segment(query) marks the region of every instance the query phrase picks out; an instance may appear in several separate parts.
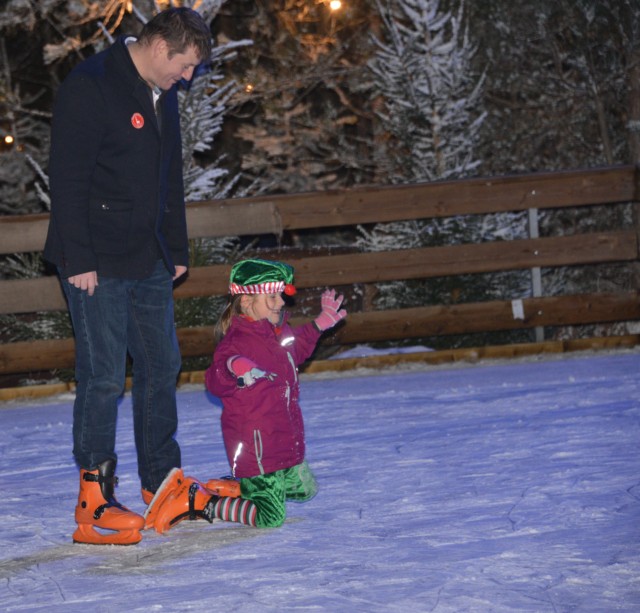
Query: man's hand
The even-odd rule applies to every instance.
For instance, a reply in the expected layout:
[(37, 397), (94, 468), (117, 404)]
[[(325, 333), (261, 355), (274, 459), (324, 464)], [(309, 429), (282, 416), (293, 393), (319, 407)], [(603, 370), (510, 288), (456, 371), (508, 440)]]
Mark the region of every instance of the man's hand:
[(186, 266), (176, 265), (175, 268), (175, 274), (173, 277), (174, 282), (175, 280), (183, 275), (187, 272), (187, 268)]
[(83, 291), (87, 291), (89, 296), (93, 296), (95, 289), (98, 285), (97, 271), (92, 271), (68, 277), (68, 282), (77, 288)]

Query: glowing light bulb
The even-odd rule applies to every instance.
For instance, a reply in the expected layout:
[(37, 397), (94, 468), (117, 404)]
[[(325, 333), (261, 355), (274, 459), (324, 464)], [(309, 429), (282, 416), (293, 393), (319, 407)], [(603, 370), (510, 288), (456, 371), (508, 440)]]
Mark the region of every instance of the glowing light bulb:
[(341, 0), (330, 0), (329, 5), (329, 6), (332, 11), (336, 11), (340, 9), (342, 7), (342, 3)]
[(14, 143), (14, 139), (13, 136), (9, 135), (4, 136), (4, 140), (5, 144), (10, 145)]

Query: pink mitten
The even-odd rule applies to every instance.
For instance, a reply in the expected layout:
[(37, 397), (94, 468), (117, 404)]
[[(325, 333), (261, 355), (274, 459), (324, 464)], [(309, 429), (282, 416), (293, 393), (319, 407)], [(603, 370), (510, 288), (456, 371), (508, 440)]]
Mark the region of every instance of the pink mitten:
[(237, 355), (229, 358), (227, 362), (227, 366), (231, 373), (237, 377), (242, 375), (248, 372), (254, 368), (257, 368), (257, 364), (248, 358), (243, 356)]
[(327, 290), (322, 294), (321, 301), (322, 311), (320, 315), (314, 320), (315, 324), (320, 331), (324, 331), (336, 325), (338, 322), (346, 317), (347, 313), (346, 309), (340, 309), (343, 299), (343, 295), (336, 296), (335, 289)]
[(277, 375), (274, 373), (268, 373), (259, 368), (253, 361), (243, 356), (232, 356), (227, 362), (227, 366), (230, 371), (236, 378), (238, 387), (251, 387), (258, 379), (267, 378), (272, 382)]

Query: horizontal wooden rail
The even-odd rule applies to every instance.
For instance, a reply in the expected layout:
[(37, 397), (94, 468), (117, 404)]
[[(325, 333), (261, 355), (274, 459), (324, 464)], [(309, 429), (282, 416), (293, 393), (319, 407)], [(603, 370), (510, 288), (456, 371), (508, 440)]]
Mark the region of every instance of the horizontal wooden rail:
[[(325, 336), (323, 342), (329, 345), (346, 345), (478, 332), (529, 329), (536, 327), (602, 323), (618, 321), (632, 321), (640, 318), (640, 301), (638, 292), (620, 293), (572, 295), (523, 299), (522, 304), (524, 319), (514, 318), (514, 301), (495, 301), (424, 307), (396, 310), (350, 313), (345, 323), (332, 333)], [(199, 356), (209, 354), (214, 348), (213, 327), (180, 329), (179, 340), (184, 356)]]
[[(491, 242), (474, 245), (470, 244), (386, 252), (320, 256), (287, 260), (296, 267), (296, 286), (303, 288), (414, 279), (509, 270), (635, 260), (638, 252), (636, 233), (632, 231), (623, 231), (521, 240)], [(0, 281), (0, 313), (22, 313), (59, 310), (65, 310), (66, 304), (57, 277), (44, 277), (35, 279)], [(225, 265), (192, 268), (188, 278), (175, 289), (176, 299), (227, 294), (230, 266)]]
[[(342, 345), (488, 331), (510, 330), (522, 328), (640, 320), (640, 301), (638, 292), (627, 293), (571, 295), (526, 299), (522, 300), (523, 320), (513, 316), (519, 312), (511, 301), (497, 301), (383, 311), (351, 313), (343, 325), (324, 339), (324, 343)], [(0, 374), (21, 373), (73, 367), (74, 360), (74, 339), (56, 340), (13, 343), (0, 346)], [(178, 337), (183, 357), (210, 355), (214, 348), (213, 327), (178, 329)], [(302, 320), (293, 320), (295, 326)]]
[[(366, 187), (317, 193), (284, 195), (193, 203), (187, 206), (188, 231), (191, 239), (228, 236), (280, 235), (288, 231), (492, 213), (634, 202), (638, 206), (638, 174), (632, 165), (607, 168), (381, 187)], [(622, 262), (638, 262), (638, 229), (620, 228), (612, 231), (549, 237), (364, 253), (360, 252), (284, 257), (296, 267), (295, 283), (300, 289), (374, 284), (384, 282), (509, 271)], [(510, 330), (636, 321), (640, 320), (640, 301), (637, 291), (616, 294), (598, 293), (421, 307), (386, 311), (351, 312), (346, 322), (323, 338), (323, 345), (347, 345)], [(0, 375), (71, 368), (74, 360), (74, 339), (11, 343), (0, 346)], [(0, 281), (0, 314), (25, 314), (67, 309), (58, 279), (51, 276), (33, 279)], [(30, 216), (0, 217), (0, 254), (42, 251), (50, 216), (46, 215)], [(175, 288), (175, 299), (226, 295), (230, 265), (194, 267)], [(182, 353), (186, 357), (209, 355), (214, 349), (212, 326), (177, 330)]]
[[(280, 195), (190, 203), (187, 208), (188, 231), (191, 238), (270, 234), (279, 235), (286, 230), (322, 228), (415, 219), (526, 210), (532, 208), (551, 208), (625, 202), (637, 200), (635, 166), (619, 166), (608, 168), (508, 176), (380, 187), (367, 187), (303, 194)], [(48, 215), (0, 216), (0, 254), (39, 251), (43, 250), (48, 224)]]
[(427, 218), (448, 217), (457, 215), (494, 213), (512, 211), (625, 202), (634, 200), (636, 195), (635, 170), (632, 166), (605, 169), (487, 178), (370, 188), (358, 188), (348, 191), (303, 195), (291, 199), (277, 200), (277, 207), (283, 229), (315, 228)]

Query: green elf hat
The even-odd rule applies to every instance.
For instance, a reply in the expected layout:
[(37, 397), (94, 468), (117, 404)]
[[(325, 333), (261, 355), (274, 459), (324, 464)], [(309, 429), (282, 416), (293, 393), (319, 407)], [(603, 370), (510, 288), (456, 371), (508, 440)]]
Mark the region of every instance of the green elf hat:
[(248, 259), (236, 263), (231, 269), (229, 290), (232, 295), (243, 294), (267, 294), (284, 293), (291, 296), (297, 292), (293, 284), (294, 268), (285, 263), (260, 259)]

